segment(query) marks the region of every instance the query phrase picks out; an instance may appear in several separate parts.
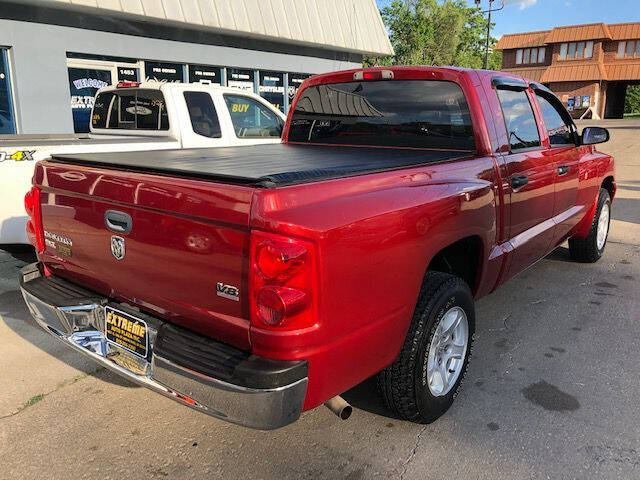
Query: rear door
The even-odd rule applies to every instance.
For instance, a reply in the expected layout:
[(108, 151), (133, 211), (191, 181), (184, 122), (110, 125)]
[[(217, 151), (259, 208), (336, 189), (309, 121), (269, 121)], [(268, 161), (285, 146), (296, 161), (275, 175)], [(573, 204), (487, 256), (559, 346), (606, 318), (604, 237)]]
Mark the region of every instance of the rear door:
[(536, 89), (536, 98), (549, 141), (549, 153), (553, 158), (555, 169), (555, 191), (553, 216), (555, 221), (553, 244), (558, 244), (563, 240), (580, 219), (583, 213), (583, 207), (578, 205), (579, 167), (580, 151), (577, 145), (577, 130), (570, 116), (556, 97), (551, 93)]
[(548, 149), (543, 148), (539, 131), (527, 87), (524, 83), (522, 87), (513, 85), (498, 85), (496, 89), (503, 114), (509, 143), (509, 153), (504, 156), (508, 178), (509, 210), (507, 236), (514, 249), (508, 277), (515, 275), (532, 264), (548, 252), (553, 238), (553, 222), (555, 167), (554, 160)]

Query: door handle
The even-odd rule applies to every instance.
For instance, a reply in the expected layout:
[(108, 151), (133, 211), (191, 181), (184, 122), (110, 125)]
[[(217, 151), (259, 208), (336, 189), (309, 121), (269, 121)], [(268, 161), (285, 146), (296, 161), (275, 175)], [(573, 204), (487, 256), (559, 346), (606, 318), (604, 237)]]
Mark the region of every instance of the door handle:
[(132, 219), (130, 215), (126, 213), (118, 211), (112, 210), (106, 210), (104, 217), (105, 224), (109, 230), (118, 233), (123, 233), (125, 234), (130, 232), (132, 228)]
[(569, 172), (570, 168), (569, 166), (559, 166), (557, 169), (558, 175), (561, 176), (566, 174)]
[(511, 177), (511, 185), (513, 189), (516, 189), (524, 186), (528, 184), (529, 180), (528, 176), (524, 175), (518, 175), (520, 176), (515, 176)]

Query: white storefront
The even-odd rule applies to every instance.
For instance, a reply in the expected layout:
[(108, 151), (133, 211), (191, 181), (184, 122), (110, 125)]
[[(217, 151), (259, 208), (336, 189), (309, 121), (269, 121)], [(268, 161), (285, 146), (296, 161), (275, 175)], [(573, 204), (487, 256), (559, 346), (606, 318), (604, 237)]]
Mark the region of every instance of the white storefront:
[(309, 75), (360, 66), (364, 55), (386, 55), (393, 52), (374, 0), (18, 0), (8, 1), (0, 0), (0, 134), (22, 133), (30, 134), (82, 132), (86, 130), (94, 92), (101, 86), (124, 81), (151, 79), (174, 81), (215, 83), (255, 91), (285, 112), (299, 84)]

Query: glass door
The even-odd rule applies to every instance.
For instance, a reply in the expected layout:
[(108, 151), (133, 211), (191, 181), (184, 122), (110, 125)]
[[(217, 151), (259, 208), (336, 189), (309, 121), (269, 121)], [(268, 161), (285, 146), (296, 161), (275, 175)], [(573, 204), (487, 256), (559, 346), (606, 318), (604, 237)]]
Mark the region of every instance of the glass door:
[(16, 132), (15, 118), (13, 104), (11, 86), (11, 75), (8, 58), (8, 52), (6, 48), (0, 48), (0, 134), (15, 134)]

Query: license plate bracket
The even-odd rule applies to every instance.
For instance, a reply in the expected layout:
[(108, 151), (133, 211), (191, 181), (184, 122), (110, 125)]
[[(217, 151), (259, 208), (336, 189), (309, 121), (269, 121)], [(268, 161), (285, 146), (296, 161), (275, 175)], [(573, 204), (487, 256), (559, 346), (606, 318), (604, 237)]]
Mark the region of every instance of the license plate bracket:
[(105, 336), (108, 341), (133, 353), (145, 359), (148, 355), (149, 335), (147, 324), (145, 321), (131, 314), (107, 305), (104, 307), (105, 319)]

